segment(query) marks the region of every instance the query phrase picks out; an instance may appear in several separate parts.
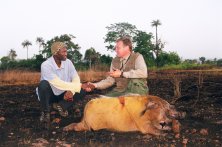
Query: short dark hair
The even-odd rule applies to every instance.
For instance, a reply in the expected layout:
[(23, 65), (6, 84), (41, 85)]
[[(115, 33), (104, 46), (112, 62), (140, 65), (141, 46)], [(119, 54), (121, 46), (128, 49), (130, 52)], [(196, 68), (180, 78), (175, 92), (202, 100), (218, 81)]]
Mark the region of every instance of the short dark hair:
[(122, 36), (124, 37), (120, 37), (119, 40), (118, 38), (116, 42), (122, 41), (125, 46), (129, 46), (130, 51), (132, 51), (132, 42), (130, 37), (128, 36)]

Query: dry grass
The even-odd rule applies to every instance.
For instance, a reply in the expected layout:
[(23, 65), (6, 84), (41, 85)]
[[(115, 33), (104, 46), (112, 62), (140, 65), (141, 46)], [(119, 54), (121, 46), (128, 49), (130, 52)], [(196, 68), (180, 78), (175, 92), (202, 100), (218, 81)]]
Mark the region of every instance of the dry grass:
[(199, 77), (199, 75), (203, 75), (207, 76), (210, 75), (218, 76), (222, 76), (222, 68), (218, 68), (218, 69), (200, 70), (160, 70), (160, 71), (158, 70), (148, 71), (148, 78), (151, 79), (171, 79), (175, 77), (175, 76), (178, 77), (178, 76), (182, 78), (184, 77), (188, 77), (190, 76), (195, 77)]
[(0, 73), (0, 84), (3, 85), (18, 85), (22, 84), (20, 85), (27, 84), (35, 84), (39, 82), (40, 78), (40, 73), (38, 72), (17, 70), (11, 70), (9, 71), (5, 71)]
[[(40, 79), (40, 72), (27, 71), (17, 70), (7, 70), (9, 71), (0, 72), (0, 84), (3, 85), (11, 85), (38, 84)], [(149, 79), (166, 79), (164, 78), (171, 79), (175, 77), (175, 76), (184, 77), (191, 76), (195, 76), (197, 77), (201, 75), (221, 75), (222, 77), (222, 69), (213, 69), (211, 70), (176, 70), (156, 71), (149, 71), (148, 76)], [(106, 78), (107, 75), (105, 71), (101, 71), (89, 70), (87, 71), (78, 71), (79, 77), (80, 75), (81, 82), (92, 82), (99, 81)]]
[(89, 70), (87, 71), (79, 71), (78, 73), (80, 77), (82, 83), (83, 82), (92, 82), (99, 81), (106, 78), (107, 74), (107, 72), (103, 71), (99, 71)]
[[(38, 84), (40, 79), (40, 72), (27, 71), (17, 70), (12, 70), (8, 71), (0, 72), (0, 85), (16, 85), (33, 84)], [(90, 71), (79, 71), (78, 73), (82, 82), (90, 82), (99, 81), (105, 78), (106, 76), (106, 72), (98, 71), (88, 70)]]

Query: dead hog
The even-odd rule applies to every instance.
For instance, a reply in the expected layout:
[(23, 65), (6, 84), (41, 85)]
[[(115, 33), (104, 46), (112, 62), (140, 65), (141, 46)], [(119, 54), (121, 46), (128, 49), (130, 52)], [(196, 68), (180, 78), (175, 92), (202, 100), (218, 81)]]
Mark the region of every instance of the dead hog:
[(79, 123), (73, 123), (63, 128), (64, 131), (69, 131), (73, 130), (78, 131), (95, 130), (106, 129), (114, 131), (124, 132), (135, 131), (139, 131), (144, 134), (160, 135), (163, 130), (169, 130), (172, 128), (168, 124), (172, 122), (177, 113), (171, 106), (168, 102), (156, 96), (147, 95), (149, 96), (128, 96), (116, 98), (97, 98), (90, 101), (86, 104), (84, 111), (84, 115), (82, 121)]

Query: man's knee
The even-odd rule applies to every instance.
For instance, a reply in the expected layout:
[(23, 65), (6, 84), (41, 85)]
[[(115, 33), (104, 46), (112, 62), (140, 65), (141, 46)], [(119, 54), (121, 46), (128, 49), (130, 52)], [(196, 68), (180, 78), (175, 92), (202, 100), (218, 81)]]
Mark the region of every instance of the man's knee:
[(39, 91), (45, 91), (46, 90), (47, 91), (51, 89), (51, 87), (48, 81), (47, 80), (43, 80), (41, 81), (40, 82), (38, 88)]

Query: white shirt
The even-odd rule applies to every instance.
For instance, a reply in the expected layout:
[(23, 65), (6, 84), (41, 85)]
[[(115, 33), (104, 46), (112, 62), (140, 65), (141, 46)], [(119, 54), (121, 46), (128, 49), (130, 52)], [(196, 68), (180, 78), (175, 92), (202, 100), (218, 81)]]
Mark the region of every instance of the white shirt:
[(66, 61), (61, 61), (61, 67), (58, 67), (53, 57), (53, 56), (49, 58), (44, 62), (42, 63), (41, 68), (41, 79), (39, 80), (45, 80), (49, 81), (50, 84), (53, 92), (55, 95), (59, 95), (68, 90), (70, 90), (73, 94), (76, 92), (80, 92), (81, 88), (81, 85), (79, 77), (77, 72), (72, 62), (68, 59), (64, 60)]

